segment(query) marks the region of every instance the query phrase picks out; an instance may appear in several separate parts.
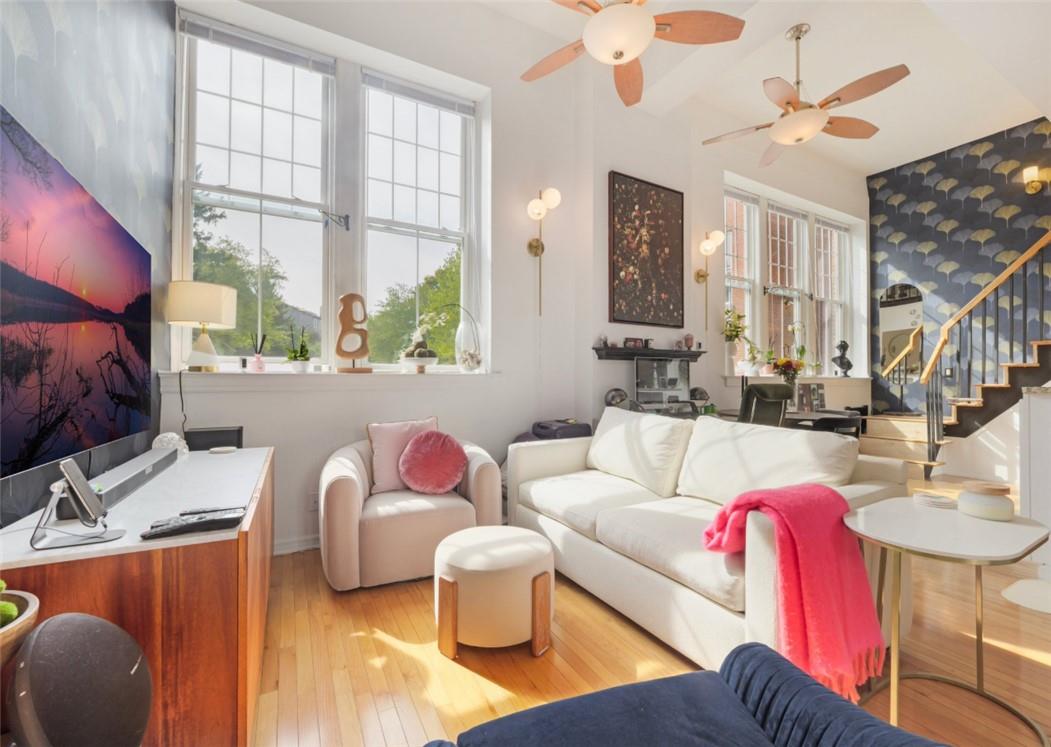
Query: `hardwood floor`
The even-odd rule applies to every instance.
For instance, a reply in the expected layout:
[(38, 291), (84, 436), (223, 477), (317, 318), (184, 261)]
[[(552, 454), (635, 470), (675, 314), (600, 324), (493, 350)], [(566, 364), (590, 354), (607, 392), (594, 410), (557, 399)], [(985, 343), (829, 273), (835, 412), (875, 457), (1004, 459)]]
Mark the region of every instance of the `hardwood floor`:
[[(318, 551), (275, 557), (256, 728), (257, 747), (365, 745), (418, 747), (431, 739), (451, 737), (476, 724), (535, 705), (620, 684), (692, 671), (696, 666), (563, 577), (558, 576), (551, 649), (541, 658), (531, 656), (528, 642), (509, 649), (489, 650), (460, 646), (460, 657), (455, 663), (437, 653), (431, 579), (345, 593), (332, 592), (323, 578)], [(1051, 732), (1051, 617), (1021, 609), (1003, 600), (999, 591), (1016, 579), (1031, 575), (1026, 566), (1012, 566), (986, 570), (986, 688), (1033, 715)], [(972, 577), (970, 567), (914, 559), (914, 626), (903, 646), (903, 671), (922, 669), (973, 680), (974, 668)], [(1001, 710), (971, 694), (939, 684), (913, 681), (903, 684), (901, 708), (903, 727), (955, 745), (1033, 745), (1037, 742), (1027, 729)], [(886, 693), (879, 694), (866, 707), (886, 718)]]

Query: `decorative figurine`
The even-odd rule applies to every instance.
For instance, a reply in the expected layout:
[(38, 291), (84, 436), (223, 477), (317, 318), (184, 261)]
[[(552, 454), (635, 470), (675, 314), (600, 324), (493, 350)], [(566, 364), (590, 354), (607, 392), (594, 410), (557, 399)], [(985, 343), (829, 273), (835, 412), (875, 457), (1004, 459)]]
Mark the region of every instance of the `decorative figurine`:
[[(335, 351), (337, 358), (351, 361), (351, 367), (337, 367), (337, 373), (372, 373), (372, 367), (358, 366), (358, 361), (368, 356), (369, 350), (367, 339), (369, 334), (363, 327), (368, 318), (364, 298), (361, 294), (349, 293), (340, 297), (339, 301), (340, 305), (338, 316), (340, 328), (336, 342)], [(358, 337), (358, 343), (354, 348), (349, 350), (343, 346), (347, 337)]]
[(686, 333), (684, 339), (685, 350), (692, 350), (694, 346), (695, 338), (692, 333)]
[(840, 371), (840, 376), (847, 377), (850, 371), (853, 367), (852, 361), (845, 355), (850, 346), (845, 340), (841, 340), (835, 348), (839, 351), (839, 355), (833, 357), (831, 361)]

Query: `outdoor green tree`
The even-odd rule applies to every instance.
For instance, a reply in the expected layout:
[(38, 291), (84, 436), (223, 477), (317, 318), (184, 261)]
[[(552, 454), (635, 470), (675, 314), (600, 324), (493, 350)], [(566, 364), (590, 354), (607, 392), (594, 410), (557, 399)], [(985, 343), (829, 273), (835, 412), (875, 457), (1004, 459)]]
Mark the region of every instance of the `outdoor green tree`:
[[(209, 332), (220, 354), (249, 356), (253, 354), (252, 334), (256, 328), (256, 319), (261, 307), (262, 328), (267, 337), (263, 355), (284, 357), (290, 344), (290, 330), (295, 321), (293, 310), (282, 298), (283, 284), (287, 279), (278, 260), (263, 248), (261, 266), (243, 244), (215, 235), (214, 228), (225, 216), (225, 212), (213, 206), (195, 203), (193, 209), (194, 279), (231, 286), (237, 290), (237, 329)], [(307, 344), (313, 354), (319, 353), (319, 337), (307, 329)], [(300, 329), (296, 326), (297, 343)]]
[[(460, 308), (461, 251), (457, 250), (450, 253), (444, 262), (433, 274), (425, 277), (419, 285), (419, 322), (430, 327), (427, 337), (428, 346), (438, 354), (440, 364), (455, 364), (455, 333), (460, 321)], [(399, 361), (401, 353), (410, 343), (417, 325), (416, 308), (416, 289), (403, 283), (387, 288), (387, 296), (379, 303), (379, 310), (370, 316), (368, 323), (370, 360), (377, 363), (391, 363)]]

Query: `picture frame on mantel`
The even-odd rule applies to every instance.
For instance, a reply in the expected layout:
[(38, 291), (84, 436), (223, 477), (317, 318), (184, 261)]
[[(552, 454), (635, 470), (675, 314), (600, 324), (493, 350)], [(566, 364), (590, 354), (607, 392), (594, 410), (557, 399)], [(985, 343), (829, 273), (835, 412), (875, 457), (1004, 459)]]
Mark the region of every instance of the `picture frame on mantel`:
[(609, 212), (609, 322), (679, 328), (684, 327), (684, 193), (614, 171), (609, 171)]

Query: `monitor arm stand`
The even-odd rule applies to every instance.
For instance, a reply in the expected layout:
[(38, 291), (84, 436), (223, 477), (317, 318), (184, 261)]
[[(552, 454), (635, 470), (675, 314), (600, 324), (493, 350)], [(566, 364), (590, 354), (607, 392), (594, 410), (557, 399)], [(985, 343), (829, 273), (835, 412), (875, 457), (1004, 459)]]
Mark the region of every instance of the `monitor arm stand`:
[(108, 529), (104, 517), (100, 518), (95, 531), (80, 533), (48, 526), (54, 517), (60, 501), (67, 497), (67, 482), (63, 479), (51, 484), (51, 495), (46, 507), (42, 512), (30, 540), (30, 545), (35, 550), (41, 550), (77, 546), (111, 541), (122, 537), (126, 531), (122, 529)]

